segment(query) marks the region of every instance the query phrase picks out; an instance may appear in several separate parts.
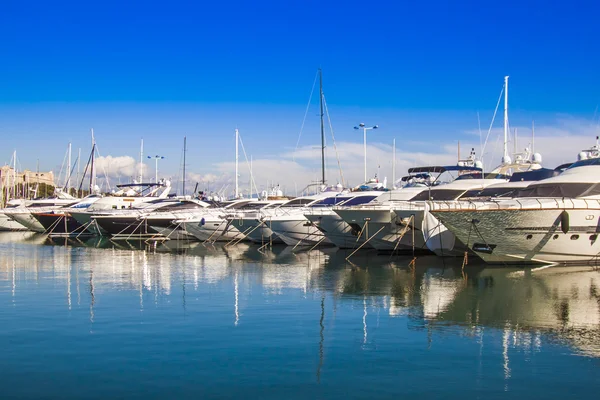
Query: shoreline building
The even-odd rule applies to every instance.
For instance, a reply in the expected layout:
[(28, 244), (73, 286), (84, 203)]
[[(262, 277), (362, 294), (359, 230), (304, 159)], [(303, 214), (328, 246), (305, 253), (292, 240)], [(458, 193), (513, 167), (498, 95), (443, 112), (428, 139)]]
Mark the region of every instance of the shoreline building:
[(29, 189), (34, 190), (37, 184), (46, 184), (44, 185), (55, 187), (54, 174), (52, 171), (46, 172), (39, 171), (41, 172), (27, 170), (15, 172), (11, 166), (7, 165), (0, 167), (0, 187), (2, 195), (1, 196), (3, 199), (9, 192), (11, 198), (18, 197), (28, 197)]

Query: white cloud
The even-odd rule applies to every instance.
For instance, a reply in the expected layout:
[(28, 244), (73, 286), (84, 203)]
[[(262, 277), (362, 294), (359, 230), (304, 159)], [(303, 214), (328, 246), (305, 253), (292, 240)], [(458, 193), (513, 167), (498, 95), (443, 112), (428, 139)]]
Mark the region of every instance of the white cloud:
[[(111, 185), (119, 182), (124, 183), (139, 179), (140, 164), (132, 156), (115, 156), (109, 155), (107, 156), (101, 156), (96, 158), (95, 163), (96, 173), (98, 177), (101, 177), (100, 181), (104, 184), (106, 180), (105, 177), (107, 177)], [(147, 165), (143, 165), (145, 180), (149, 180), (154, 181), (154, 170), (150, 171)], [(148, 174), (152, 174), (151, 180)]]
[[(320, 145), (316, 144), (301, 147), (294, 151), (284, 151), (277, 155), (255, 159), (252, 163), (254, 181), (259, 191), (278, 184), (290, 195), (300, 193), (305, 186), (321, 180), (321, 160)], [(553, 168), (565, 162), (574, 161), (579, 152), (593, 145), (599, 129), (593, 121), (562, 117), (550, 124), (536, 126), (535, 151), (541, 153), (546, 167)], [(460, 138), (428, 142), (418, 135), (396, 142), (396, 180), (404, 175), (410, 167), (428, 165), (454, 165), (457, 161), (457, 142)], [(234, 190), (234, 163), (227, 161), (211, 165), (203, 172), (192, 171), (187, 173), (187, 189), (189, 193), (198, 182), (198, 189), (220, 192), (230, 196)], [(352, 187), (364, 181), (363, 143), (337, 142), (337, 152), (343, 175), (343, 183)], [(390, 187), (392, 175), (392, 145), (372, 141), (367, 145), (368, 166), (367, 175), (372, 178), (378, 171), (380, 180), (387, 176)], [(137, 176), (140, 166), (132, 156), (107, 156), (98, 158), (97, 162), (99, 175), (104, 169), (112, 179), (128, 180)], [(498, 164), (502, 155), (503, 128), (493, 128), (483, 156), (486, 169), (490, 169)], [(327, 180), (330, 185), (342, 181), (335, 150), (333, 144), (329, 144), (326, 150)], [(481, 146), (477, 137), (478, 132), (464, 131), (461, 140), (461, 154), (464, 158), (474, 147), (477, 156), (481, 157)], [(518, 132), (518, 151), (531, 145), (531, 126), (512, 126), (511, 133), (516, 127)], [(247, 193), (250, 186), (250, 174), (248, 165), (241, 157), (239, 171), (239, 182), (242, 192)], [(153, 166), (145, 165), (145, 176), (154, 174)], [(511, 140), (509, 153), (513, 153), (514, 144)], [(171, 173), (172, 179), (177, 186), (176, 174)]]

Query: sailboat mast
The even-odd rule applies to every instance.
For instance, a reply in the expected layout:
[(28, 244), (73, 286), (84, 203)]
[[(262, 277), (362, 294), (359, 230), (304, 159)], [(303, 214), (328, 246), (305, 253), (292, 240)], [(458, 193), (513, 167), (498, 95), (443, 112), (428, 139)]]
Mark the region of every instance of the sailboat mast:
[(141, 138), (140, 155), (140, 165), (139, 178), (139, 182), (142, 183), (143, 181), (143, 165), (144, 167), (143, 159), (143, 138)]
[(71, 164), (72, 148), (72, 144), (73, 143), (69, 142), (68, 147), (68, 168), (67, 170), (68, 172), (66, 185), (67, 193), (70, 194), (71, 172), (70, 174), (71, 168)]
[(510, 159), (508, 153), (508, 128), (509, 130), (508, 122), (508, 82), (509, 76), (505, 76), (504, 81), (504, 139), (504, 144), (503, 163), (510, 163)]
[(183, 176), (182, 193), (184, 197), (185, 197), (186, 190), (185, 192), (186, 177), (186, 149), (187, 151), (186, 144), (186, 136), (184, 136), (184, 141), (183, 160)]
[(532, 138), (531, 153), (534, 154), (535, 152), (535, 125), (533, 119), (532, 122)]
[(13, 197), (17, 197), (18, 186), (17, 181), (17, 172), (16, 167), (17, 169), (16, 158), (16, 150), (14, 150), (13, 157), (13, 186), (14, 184), (13, 193)]
[(239, 131), (236, 127), (235, 132), (235, 198), (237, 199), (239, 196), (239, 142)]
[(94, 136), (93, 129), (91, 129), (92, 139), (92, 150), (91, 155), (90, 176), (90, 181), (89, 194), (93, 193), (95, 181), (94, 182), (95, 168), (95, 141)]
[(394, 137), (393, 142), (393, 146), (392, 165), (392, 188), (395, 188), (396, 176), (396, 141)]
[[(78, 149), (77, 168), (77, 174), (76, 183), (77, 185), (80, 181), (80, 175), (81, 171), (80, 167), (81, 155), (81, 148)], [(79, 190), (76, 190), (76, 197), (80, 197)], [(39, 181), (38, 184), (39, 186)]]
[(322, 71), (319, 67), (319, 71), (320, 105), (320, 122), (321, 138), (322, 150), (321, 154), (322, 158), (322, 183), (324, 186), (326, 182), (325, 173), (325, 145), (324, 124), (324, 120), (323, 97), (322, 75)]

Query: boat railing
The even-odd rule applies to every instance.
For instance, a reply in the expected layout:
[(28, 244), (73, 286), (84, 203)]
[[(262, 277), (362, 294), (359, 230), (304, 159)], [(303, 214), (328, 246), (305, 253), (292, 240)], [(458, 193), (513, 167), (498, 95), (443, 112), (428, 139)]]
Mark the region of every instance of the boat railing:
[(447, 210), (466, 211), (499, 210), (519, 210), (552, 209), (596, 209), (600, 208), (600, 199), (551, 198), (517, 198), (509, 200), (495, 200), (479, 201), (471, 200), (449, 201), (427, 201), (427, 206), (430, 211), (443, 211)]

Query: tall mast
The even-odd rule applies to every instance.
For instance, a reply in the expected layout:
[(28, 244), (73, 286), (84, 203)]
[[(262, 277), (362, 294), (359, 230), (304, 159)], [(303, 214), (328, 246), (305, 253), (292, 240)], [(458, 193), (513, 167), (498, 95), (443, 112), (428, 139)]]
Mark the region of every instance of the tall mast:
[(325, 176), (325, 144), (324, 125), (324, 121), (323, 98), (322, 75), (322, 69), (319, 67), (319, 71), (320, 105), (320, 127), (321, 133), (322, 155), (322, 184), (324, 185), (326, 181)]
[(503, 158), (502, 162), (506, 164), (510, 163), (510, 158), (508, 154), (508, 128), (509, 130), (508, 121), (508, 82), (509, 76), (505, 76), (504, 81), (504, 139), (504, 147)]
[[(80, 180), (80, 175), (81, 169), (80, 171), (81, 152), (81, 148), (78, 149), (77, 168), (77, 172), (76, 185), (80, 185), (79, 184)], [(78, 188), (80, 187), (78, 186), (77, 187), (76, 194), (76, 198), (80, 196)]]
[(239, 196), (239, 180), (238, 182), (239, 176), (239, 149), (238, 145), (239, 139), (239, 131), (236, 127), (235, 132), (235, 198), (237, 199)]
[(182, 193), (185, 198), (185, 194), (186, 174), (186, 136), (184, 136), (184, 141), (183, 160), (183, 178)]
[(40, 178), (39, 161), (39, 157), (37, 160), (36, 173), (37, 181), (36, 186), (35, 193), (34, 197), (37, 197), (38, 193), (38, 191), (40, 183)]
[(70, 194), (71, 172), (70, 174), (71, 168), (71, 160), (72, 150), (72, 146), (71, 142), (69, 142), (68, 147), (68, 168), (67, 170), (68, 172), (66, 185), (67, 193)]
[(94, 137), (93, 128), (91, 129), (92, 139), (92, 150), (91, 155), (90, 176), (90, 183), (89, 194), (92, 194), (94, 189), (95, 181), (95, 141)]
[(394, 137), (393, 142), (393, 149), (392, 168), (392, 188), (395, 188), (395, 184), (396, 168), (396, 141)]
[(531, 150), (531, 154), (534, 154), (535, 152), (535, 127), (533, 119), (532, 121), (532, 141)]
[(144, 167), (143, 158), (143, 138), (141, 138), (140, 157), (140, 165), (139, 178), (139, 182), (142, 183), (143, 181), (143, 165)]
[(13, 157), (13, 186), (14, 184), (13, 193), (13, 197), (16, 197), (17, 195), (17, 188), (18, 190), (17, 181), (17, 172), (16, 167), (17, 169), (16, 162), (16, 150), (14, 150)]

